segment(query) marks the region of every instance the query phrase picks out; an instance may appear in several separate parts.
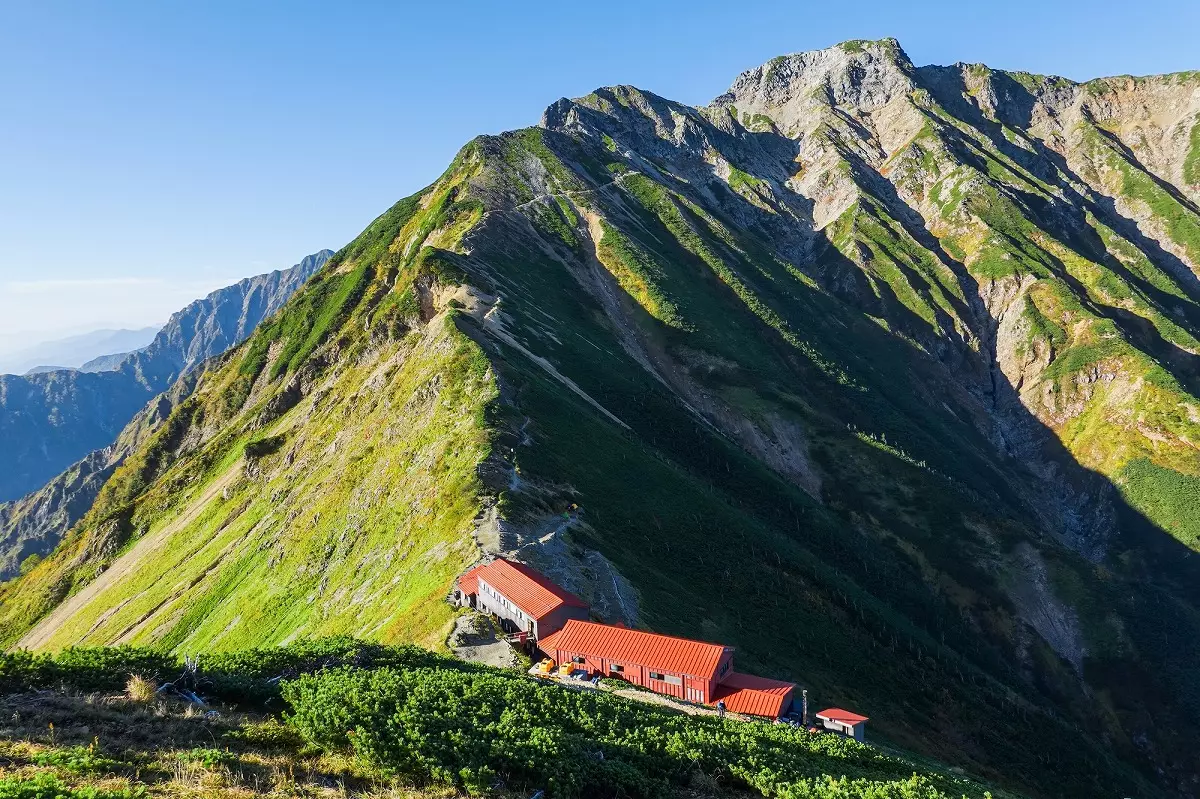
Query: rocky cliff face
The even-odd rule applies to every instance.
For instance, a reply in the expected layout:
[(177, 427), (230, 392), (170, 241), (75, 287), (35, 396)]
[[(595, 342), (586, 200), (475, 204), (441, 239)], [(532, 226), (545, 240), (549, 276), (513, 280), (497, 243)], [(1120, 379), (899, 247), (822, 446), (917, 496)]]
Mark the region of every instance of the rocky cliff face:
[(0, 499), (13, 499), (44, 484), (66, 465), (92, 450), (102, 448), (113, 441), (124, 425), (153, 394), (146, 386), (118, 373), (89, 374), (71, 370), (56, 371), (24, 376), (0, 375), (0, 452), (4, 465), (0, 475)]
[[(0, 375), (0, 500), (11, 500), (0, 505), (0, 578), (11, 577), (25, 556), (48, 553), (66, 530), (87, 510), (107, 475), (128, 451), (128, 446), (112, 446), (128, 423), (138, 430), (143, 421), (134, 414), (188, 371), (244, 340), (263, 319), (273, 315), (300, 286), (325, 263), (332, 252), (327, 250), (308, 256), (292, 268), (249, 278), (195, 302), (173, 315), (149, 346), (118, 359), (95, 373), (67, 369), (22, 377)], [(153, 404), (146, 412), (152, 420), (156, 408)], [(63, 475), (54, 476), (81, 457)]]
[(205, 373), (109, 477), (92, 507), (47, 560), (0, 591), (0, 636), (31, 647), (130, 641), (186, 649), (280, 643), (299, 635), (345, 632), (388, 640), (440, 641), (451, 617), (442, 599), (452, 579), (485, 551), (511, 552), (545, 569), (612, 619), (735, 645), (748, 669), (801, 681), (816, 700), (859, 708), (886, 737), (1042, 796), (1195, 794), (1200, 645), (1195, 503), (1200, 500), (1200, 413), (1196, 399), (1198, 75), (1074, 82), (971, 65), (915, 68), (893, 40), (783, 57), (745, 74), (707, 108), (691, 108), (624, 85), (551, 104), (538, 127), (471, 141), (436, 184), (388, 209), (247, 342)]
[(162, 388), (179, 376), (245, 340), (260, 322), (276, 313), (286, 302), (334, 254), (329, 249), (305, 257), (293, 267), (246, 279), (211, 294), (174, 314), (148, 347), (131, 354), (116, 368)]

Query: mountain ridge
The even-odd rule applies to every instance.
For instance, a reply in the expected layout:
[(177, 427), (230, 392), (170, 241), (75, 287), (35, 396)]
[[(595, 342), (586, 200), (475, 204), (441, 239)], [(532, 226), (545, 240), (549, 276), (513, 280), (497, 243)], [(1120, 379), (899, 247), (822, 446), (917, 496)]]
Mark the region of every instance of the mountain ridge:
[(146, 643), (177, 650), (271, 644), (330, 632), (439, 644), (451, 616), (442, 599), (452, 579), (485, 551), (520, 557), (592, 604), (600, 617), (735, 645), (748, 666), (867, 712), (885, 737), (1037, 795), (1195, 795), (1194, 713), (1200, 693), (1194, 530), (1185, 512), (1197, 484), (1200, 417), (1188, 372), (1196, 347), (1195, 192), (1187, 172), (1200, 104), (1200, 77), (1097, 83), (1091, 90), (974, 67), (913, 67), (895, 42), (854, 42), (748, 71), (710, 106), (695, 109), (620, 85), (549, 105), (540, 126), (472, 140), (437, 183), (386, 210), (246, 342), (203, 373), (117, 468), (55, 554), (0, 591), (0, 633), (7, 644)]
[[(333, 253), (324, 249), (288, 269), (247, 278), (192, 303), (174, 314), (145, 347), (109, 360), (105, 368), (72, 370), (8, 379), (0, 376), (0, 441), (13, 459), (4, 467), (3, 494), (12, 499), (0, 505), (0, 577), (11, 577), (26, 556), (47, 554), (95, 497), (95, 492), (128, 451), (130, 442), (139, 440), (142, 419), (157, 419), (162, 409), (151, 398), (167, 390), (181, 376), (246, 338), (261, 320), (273, 314)], [(135, 432), (118, 443), (119, 434), (131, 423)], [(19, 462), (26, 471), (20, 477), (11, 473)], [(53, 475), (69, 463), (66, 473)]]
[(30, 348), (0, 356), (0, 373), (20, 374), (57, 369), (73, 369), (96, 357), (120, 350), (130, 350), (143, 346), (151, 340), (158, 327), (148, 327), (135, 330), (125, 329), (101, 329), (41, 343)]

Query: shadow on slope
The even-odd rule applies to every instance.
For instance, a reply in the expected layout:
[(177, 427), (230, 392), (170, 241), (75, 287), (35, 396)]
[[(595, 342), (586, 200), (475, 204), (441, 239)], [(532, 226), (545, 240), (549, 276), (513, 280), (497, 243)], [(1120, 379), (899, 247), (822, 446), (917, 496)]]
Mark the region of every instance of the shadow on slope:
[[(1182, 658), (1165, 662), (1145, 617), (1153, 603), (1171, 601), (1176, 624), (1191, 612), (1183, 596), (1166, 589), (1154, 601), (1140, 596), (1142, 573), (1117, 562), (1094, 564), (1059, 541), (1102, 553), (1115, 539), (1140, 549), (1148, 536), (1164, 539), (1162, 557), (1181, 560), (1184, 548), (1128, 508), (1108, 480), (1082, 467), (1024, 406), (1002, 375), (962, 392), (944, 368), (821, 291), (788, 276), (775, 263), (747, 260), (702, 232), (699, 216), (687, 217), (701, 243), (680, 244), (680, 232), (656, 217), (625, 183), (596, 195), (607, 218), (657, 259), (660, 280), (688, 324), (678, 328), (654, 318), (627, 294), (619, 312), (595, 298), (580, 257), (515, 213), (493, 213), (474, 237), (464, 268), (501, 300), (507, 329), (628, 429), (607, 419), (518, 351), (463, 317), (462, 324), (491, 352), (506, 388), (513, 462), (525, 487), (502, 495), (502, 509), (514, 520), (561, 512), (571, 503), (582, 505), (585, 523), (570, 534), (572, 546), (600, 550), (639, 589), (646, 620), (657, 630), (735, 643), (741, 661), (766, 673), (797, 678), (821, 695), (875, 715), (886, 734), (924, 751), (950, 745), (957, 757), (995, 775), (1020, 764), (1030, 791), (1047, 796), (1111, 788), (1114, 779), (1146, 787), (1110, 754), (1153, 774), (1135, 740), (1148, 735), (1164, 761), (1186, 763), (1185, 733), (1159, 732), (1143, 720), (1153, 706), (1186, 731), (1192, 723), (1168, 698), (1193, 692), (1197, 677)], [(824, 480), (819, 504), (747, 452), (727, 420), (698, 417), (671, 379), (651, 373), (616, 332), (634, 330), (637, 339), (687, 372), (689, 350), (721, 354), (723, 334), (745, 353), (737, 368), (695, 378), (728, 409), (758, 421), (778, 416), (800, 426)], [(1077, 613), (1072, 652), (1029, 612)], [(1012, 452), (998, 451), (977, 421), (991, 413), (1006, 414)], [(750, 299), (725, 276), (713, 281), (701, 248), (731, 266)], [(1048, 606), (1018, 607), (1013, 583), (1032, 583)], [(1020, 551), (1030, 545), (1042, 567), (1036, 575), (1023, 571)], [(545, 134), (567, 161), (577, 144)], [(754, 302), (781, 316), (783, 326), (765, 323)], [(1050, 512), (1036, 484), (1054, 482)], [(1118, 507), (1124, 524), (1119, 537), (1109, 532)], [(1040, 468), (1031, 474), (1020, 460), (1032, 456)], [(1142, 689), (1119, 696), (1133, 678)]]

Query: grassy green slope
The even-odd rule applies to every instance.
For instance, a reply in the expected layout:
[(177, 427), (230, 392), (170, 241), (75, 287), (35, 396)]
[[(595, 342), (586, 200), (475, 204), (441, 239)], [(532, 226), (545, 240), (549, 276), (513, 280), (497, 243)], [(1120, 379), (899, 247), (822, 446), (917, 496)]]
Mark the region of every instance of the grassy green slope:
[[(234, 442), (232, 450), (267, 446), (273, 453), (262, 458), (226, 460), (214, 472), (213, 481), (223, 481), (223, 491), (183, 525), (173, 515), (151, 524), (144, 534), (155, 546), (93, 599), (90, 608), (66, 620), (43, 645), (113, 641), (146, 642), (187, 650), (280, 642), (298, 633), (354, 632), (381, 639), (434, 641), (450, 615), (442, 600), (448, 583), (475, 557), (465, 533), (479, 510), (475, 466), (488, 450), (481, 410), (495, 393), (477, 349), (441, 318), (417, 340), (347, 369), (321, 386), (326, 393), (318, 411), (307, 400), (264, 429), (251, 442)], [(296, 419), (310, 413), (314, 417), (300, 429)], [(98, 620), (98, 608), (120, 608)], [(185, 510), (199, 503), (179, 503)]]
[[(3, 629), (10, 643), (68, 594), (71, 598), (22, 643), (52, 647), (84, 641), (153, 643), (172, 648), (227, 647), (287, 640), (300, 633), (353, 632), (386, 640), (441, 641), (451, 613), (441, 600), (451, 579), (477, 557), (470, 534), (481, 496), (476, 468), (491, 448), (484, 414), (497, 389), (481, 352), (428, 297), (441, 278), (426, 240), (455, 236), (455, 222), (474, 213), (447, 200), (463, 170), (459, 167), (433, 193), (398, 204), (341, 253), (280, 315), (202, 379), (200, 387), (111, 478), (91, 512), (50, 558), (19, 583), (4, 586)], [(403, 252), (392, 243), (400, 237), (410, 246)]]

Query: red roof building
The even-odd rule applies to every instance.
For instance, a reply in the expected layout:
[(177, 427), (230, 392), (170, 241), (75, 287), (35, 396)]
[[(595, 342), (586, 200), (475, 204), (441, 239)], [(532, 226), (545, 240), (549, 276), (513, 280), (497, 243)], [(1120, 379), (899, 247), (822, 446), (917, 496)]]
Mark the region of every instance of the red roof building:
[(469, 596), (477, 594), (478, 588), (478, 573), (488, 564), (481, 564), (472, 568), (458, 579), (457, 584), (457, 589), (462, 596)]
[(865, 723), (869, 718), (840, 708), (830, 708), (816, 714), (816, 718), (822, 721), (825, 728), (840, 732), (861, 741), (865, 736)]
[(570, 619), (588, 619), (588, 604), (575, 595), (558, 586), (540, 573), (521, 563), (498, 558), (492, 561), (474, 567), (459, 578), (453, 598), (459, 604), (471, 607), (483, 613), (495, 615), (512, 631), (526, 632), (538, 639), (559, 630)]
[(558, 665), (569, 661), (588, 674), (616, 677), (660, 693), (696, 703), (711, 704), (723, 701), (727, 709), (734, 712), (773, 717), (780, 717), (790, 708), (794, 684), (736, 673), (732, 669), (733, 651), (730, 647), (591, 622), (571, 620), (559, 631), (540, 640), (539, 648)]
[(794, 684), (737, 672), (730, 672), (717, 687), (713, 701), (723, 701), (729, 711), (743, 714), (779, 718), (790, 708), (795, 688)]

